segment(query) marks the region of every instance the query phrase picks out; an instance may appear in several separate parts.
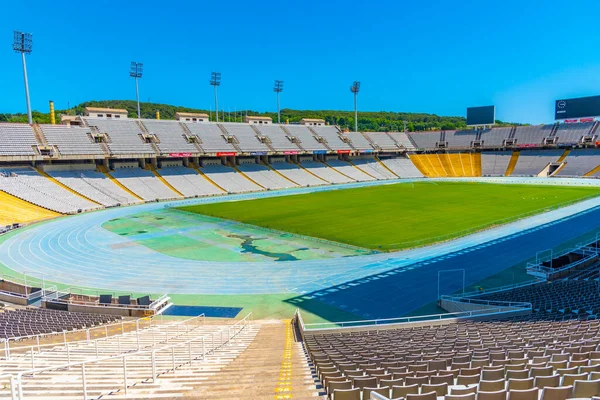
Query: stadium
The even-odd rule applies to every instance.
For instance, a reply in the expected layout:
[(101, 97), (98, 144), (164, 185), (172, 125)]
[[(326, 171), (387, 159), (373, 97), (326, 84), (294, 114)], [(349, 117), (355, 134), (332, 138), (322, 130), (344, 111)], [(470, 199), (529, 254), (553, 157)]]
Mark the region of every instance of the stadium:
[(49, 124), (32, 118), (25, 58), (32, 50), (32, 35), (15, 30), (13, 49), (22, 55), (28, 123), (0, 121), (0, 399), (213, 399), (444, 400), (559, 400), (600, 398), (600, 120), (600, 96), (554, 99), (555, 122), (537, 125), (497, 123), (495, 106), (465, 107), (465, 127), (454, 129), (372, 131), (359, 128), (357, 102), (361, 82), (355, 81), (349, 89), (354, 97), (354, 128), (309, 115), (293, 122), (281, 120), (279, 103), (284, 81), (276, 80), (278, 121), (257, 112), (232, 123), (218, 107), (219, 72), (210, 74), (216, 113), (177, 111), (171, 120), (142, 116), (138, 88), (143, 65), (133, 61), (129, 76), (136, 81), (137, 113), (123, 108), (86, 106), (80, 114), (57, 113), (51, 100)]

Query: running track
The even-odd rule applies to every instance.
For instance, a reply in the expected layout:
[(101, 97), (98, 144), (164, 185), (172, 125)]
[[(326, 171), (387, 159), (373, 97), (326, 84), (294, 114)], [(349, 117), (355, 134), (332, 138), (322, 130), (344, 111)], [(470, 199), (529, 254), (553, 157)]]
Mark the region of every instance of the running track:
[[(539, 229), (549, 223), (559, 228), (561, 240), (578, 236), (583, 221), (594, 229), (600, 227), (600, 197), (455, 240), (418, 249), (348, 258), (286, 262), (215, 263), (174, 258), (141, 246), (119, 247), (130, 240), (102, 229), (101, 224), (111, 219), (160, 209), (170, 205), (194, 204), (296, 194), (350, 187), (361, 187), (409, 180), (358, 183), (328, 187), (306, 188), (180, 201), (175, 203), (151, 203), (138, 206), (117, 208), (62, 218), (18, 232), (0, 244), (0, 263), (17, 272), (65, 284), (139, 293), (200, 294), (216, 294), (319, 293), (323, 290), (374, 276), (380, 278), (385, 274), (404, 277), (404, 281), (418, 279), (419, 271), (434, 263), (437, 269), (454, 268), (456, 258), (451, 255), (481, 251), (497, 256), (496, 246), (511, 241), (519, 242), (517, 236), (530, 229)], [(527, 259), (534, 254), (535, 250), (521, 246), (513, 246), (513, 255), (504, 262), (488, 263), (485, 255), (481, 254), (478, 263), (469, 262), (478, 273), (472, 277), (483, 275), (488, 276), (510, 266), (513, 258)], [(600, 181), (577, 179), (491, 178), (468, 179), (474, 181), (584, 185), (600, 186)], [(418, 297), (420, 304), (432, 295), (428, 292)], [(333, 297), (321, 296), (332, 304), (341, 304)]]

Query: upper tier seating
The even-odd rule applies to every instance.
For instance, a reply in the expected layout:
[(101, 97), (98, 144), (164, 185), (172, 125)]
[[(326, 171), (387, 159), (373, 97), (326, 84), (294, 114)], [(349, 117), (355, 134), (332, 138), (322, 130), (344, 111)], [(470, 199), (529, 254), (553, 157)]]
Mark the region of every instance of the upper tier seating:
[(147, 201), (153, 201), (158, 199), (162, 200), (180, 198), (176, 193), (167, 186), (156, 176), (150, 171), (135, 167), (135, 168), (115, 166), (115, 170), (111, 172), (112, 176), (118, 180), (122, 184), (138, 196)]
[(518, 145), (535, 145), (539, 146), (543, 144), (544, 138), (548, 137), (553, 129), (553, 125), (540, 125), (536, 126), (517, 126), (515, 136)]
[(107, 145), (112, 154), (156, 154), (151, 144), (144, 142), (141, 136), (142, 132), (135, 120), (111, 120), (87, 118), (86, 121), (89, 126), (95, 126), (100, 133), (106, 133), (109, 138)]
[(414, 150), (415, 148), (408, 136), (405, 132), (388, 132), (388, 135), (396, 142), (402, 147), (409, 150)]
[(476, 140), (477, 136), (477, 130), (462, 130), (460, 131), (445, 131), (445, 139), (449, 147), (458, 147), (467, 148), (471, 147), (472, 142)]
[(75, 165), (72, 170), (67, 170), (45, 171), (50, 175), (57, 180), (70, 188), (92, 200), (101, 204), (106, 207), (115, 206), (119, 204), (123, 205), (130, 204), (139, 203), (140, 201), (114, 183), (102, 173), (96, 171), (92, 169), (77, 169)]
[(367, 137), (376, 145), (382, 150), (388, 150), (395, 151), (399, 149), (399, 145), (396, 142), (391, 136), (384, 132), (364, 132), (363, 134)]
[(335, 170), (320, 162), (309, 160), (302, 160), (301, 163), (302, 166), (309, 171), (324, 180), (330, 183), (343, 183), (354, 182), (355, 180)]
[(245, 152), (265, 152), (269, 151), (268, 146), (263, 143), (258, 139), (257, 134), (254, 130), (251, 125), (242, 123), (230, 123), (226, 124), (221, 124), (229, 134), (236, 137), (238, 141), (238, 147)]
[(171, 167), (165, 167), (159, 170), (159, 172), (164, 179), (172, 186), (186, 197), (204, 196), (211, 195), (224, 194), (225, 192), (220, 189), (192, 169), (180, 166), (175, 166)]
[(325, 140), (330, 148), (334, 150), (351, 150), (352, 148), (349, 144), (343, 141), (340, 137), (340, 133), (338, 129), (334, 126), (315, 126), (311, 128), (320, 136)]
[(303, 125), (285, 125), (284, 128), (293, 136), (297, 138), (300, 142), (300, 146), (304, 149), (308, 151), (323, 150), (327, 150), (326, 146), (318, 141), (308, 127)]
[(531, 151), (521, 151), (521, 152), (514, 170), (512, 174), (514, 176), (536, 176), (550, 163), (557, 161), (564, 152), (561, 150), (533, 150)]
[(513, 127), (501, 127), (497, 128), (489, 129), (482, 130), (480, 139), (483, 141), (483, 147), (489, 148), (493, 148), (502, 147), (504, 144), (504, 140), (509, 138), (512, 128)]
[(0, 189), (14, 196), (47, 209), (62, 213), (76, 213), (80, 210), (85, 211), (101, 208), (101, 207), (63, 188), (45, 177), (30, 169), (18, 168), (3, 171), (10, 172), (8, 176), (0, 175)]
[(595, 123), (592, 122), (587, 123), (559, 124), (558, 131), (557, 129), (556, 135), (558, 138), (558, 144), (564, 144), (568, 143), (571, 144), (580, 143), (582, 138), (590, 133), (591, 129)]
[(33, 148), (38, 144), (31, 126), (24, 124), (0, 123), (0, 156), (29, 155), (34, 155), (36, 154)]
[(297, 185), (270, 169), (264, 165), (253, 163), (241, 163), (237, 168), (251, 179), (260, 185), (268, 189), (279, 189), (297, 187)]
[(296, 151), (294, 152), (301, 151), (299, 147), (288, 139), (288, 135), (279, 125), (269, 124), (264, 125), (257, 125), (256, 128), (260, 131), (262, 135), (267, 136), (271, 142), (270, 144), (273, 149), (277, 151)]
[(347, 162), (336, 159), (328, 159), (327, 164), (339, 172), (343, 174), (347, 177), (355, 181), (371, 181), (376, 179), (361, 170), (351, 164)]
[(91, 130), (86, 127), (71, 127), (63, 125), (39, 125), (42, 131), (47, 143), (58, 148), (59, 152), (64, 155), (76, 155), (80, 154), (89, 155), (105, 155), (101, 147), (90, 139)]
[(149, 133), (156, 135), (160, 143), (156, 143), (157, 146), (162, 154), (177, 153), (198, 153), (198, 150), (193, 143), (189, 143), (185, 137), (185, 132), (180, 123), (172, 121), (143, 120), (143, 123)]
[(346, 136), (350, 141), (353, 148), (357, 150), (373, 150), (374, 148), (372, 144), (366, 138), (362, 133), (358, 132), (349, 132), (340, 134), (343, 136)]
[(329, 182), (319, 178), (299, 166), (295, 164), (285, 162), (282, 158), (281, 160), (276, 159), (271, 161), (272, 167), (276, 169), (280, 173), (289, 179), (301, 186), (314, 186), (325, 185), (329, 183)]
[(600, 149), (573, 149), (565, 160), (566, 162), (565, 166), (558, 172), (557, 176), (570, 177), (580, 177), (591, 171), (600, 165)]
[(432, 149), (437, 148), (437, 144), (438, 144), (440, 140), (441, 132), (437, 131), (432, 132), (421, 132), (409, 133), (409, 135), (418, 148), (423, 149)]
[(200, 146), (206, 153), (225, 152), (235, 152), (236, 150), (232, 144), (227, 142), (223, 133), (217, 124), (211, 123), (185, 123), (186, 127), (201, 140)]
[(28, 308), (22, 309), (0, 311), (0, 338), (10, 338), (61, 332), (92, 327), (120, 320), (120, 316), (63, 311), (59, 311), (41, 308)]
[(376, 160), (372, 158), (356, 158), (351, 160), (351, 162), (365, 172), (379, 180), (390, 179), (394, 179), (399, 178), (394, 174), (387, 168), (381, 164)]
[(210, 179), (229, 193), (238, 193), (258, 191), (263, 190), (261, 187), (255, 184), (229, 166), (225, 166), (220, 164), (207, 164), (202, 167), (202, 172), (206, 174)]
[(409, 158), (385, 158), (380, 160), (400, 178), (422, 178), (423, 175), (414, 165)]
[(482, 152), (481, 157), (482, 176), (504, 176), (507, 170), (512, 156), (512, 152), (508, 151), (495, 151), (493, 152)]

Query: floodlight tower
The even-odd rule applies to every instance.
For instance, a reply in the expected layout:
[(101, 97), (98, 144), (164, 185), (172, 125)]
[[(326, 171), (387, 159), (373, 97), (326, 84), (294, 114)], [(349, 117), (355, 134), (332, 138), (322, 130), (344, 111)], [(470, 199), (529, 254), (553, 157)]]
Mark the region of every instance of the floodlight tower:
[(219, 122), (218, 101), (217, 87), (220, 86), (221, 80), (221, 73), (219, 72), (212, 72), (211, 74), (210, 85), (214, 87), (215, 106), (216, 118), (216, 122)]
[(278, 119), (278, 124), (282, 123), (281, 122), (280, 105), (280, 94), (283, 90), (283, 81), (281, 80), (275, 80), (273, 91), (276, 92), (277, 96)]
[(357, 95), (360, 89), (360, 81), (354, 81), (351, 87), (350, 88), (351, 91), (354, 95), (354, 111), (355, 117), (354, 115), (355, 128), (355, 132), (359, 131), (358, 130), (357, 109)]
[(133, 77), (135, 79), (136, 89), (137, 111), (138, 119), (142, 118), (141, 117), (140, 105), (139, 96), (139, 88), (138, 81), (141, 77), (142, 79), (143, 71), (143, 63), (135, 62), (131, 61), (130, 73), (130, 77)]
[(32, 118), (32, 114), (30, 102), (28, 79), (25, 54), (31, 54), (32, 48), (32, 34), (18, 31), (14, 31), (13, 50), (16, 52), (21, 53), (22, 57), (22, 61), (23, 69), (25, 90), (27, 107), (28, 121), (29, 125), (33, 123)]

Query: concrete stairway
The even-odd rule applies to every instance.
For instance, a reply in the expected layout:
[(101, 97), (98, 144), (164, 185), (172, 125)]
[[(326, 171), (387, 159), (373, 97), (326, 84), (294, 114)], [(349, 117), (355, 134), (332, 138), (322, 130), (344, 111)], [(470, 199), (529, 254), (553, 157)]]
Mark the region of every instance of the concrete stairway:
[(261, 328), (257, 336), (248, 349), (226, 367), (219, 374), (214, 376), (205, 384), (194, 391), (195, 398), (216, 400), (247, 399), (320, 399), (319, 393), (308, 365), (302, 344), (294, 341), (290, 321), (261, 321)]
[(259, 325), (249, 323), (234, 325), (221, 322), (215, 323), (195, 320), (189, 323), (156, 324), (150, 328), (95, 340), (77, 342), (38, 348), (32, 346), (29, 350), (13, 351), (9, 360), (0, 351), (0, 398), (39, 399), (95, 399), (100, 398), (127, 399), (174, 398), (194, 393), (195, 387), (201, 387), (223, 368), (241, 354), (249, 346), (260, 329)]

